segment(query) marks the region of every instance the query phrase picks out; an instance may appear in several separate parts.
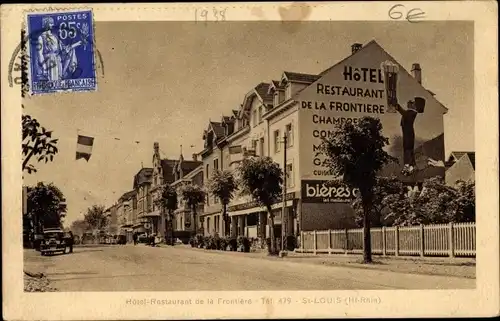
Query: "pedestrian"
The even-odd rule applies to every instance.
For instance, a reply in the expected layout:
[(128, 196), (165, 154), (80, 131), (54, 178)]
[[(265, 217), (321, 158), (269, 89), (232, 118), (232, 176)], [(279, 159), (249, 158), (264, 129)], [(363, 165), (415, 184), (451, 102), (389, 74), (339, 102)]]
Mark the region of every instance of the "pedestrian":
[(71, 232), (73, 231), (69, 231), (69, 237), (70, 235), (69, 243), (70, 249), (70, 253), (73, 253), (74, 237), (73, 233)]
[(133, 240), (135, 246), (137, 243), (137, 234), (135, 231), (133, 235)]
[(154, 248), (156, 241), (155, 243), (156, 239), (156, 236), (154, 232), (151, 236), (151, 246), (153, 246)]

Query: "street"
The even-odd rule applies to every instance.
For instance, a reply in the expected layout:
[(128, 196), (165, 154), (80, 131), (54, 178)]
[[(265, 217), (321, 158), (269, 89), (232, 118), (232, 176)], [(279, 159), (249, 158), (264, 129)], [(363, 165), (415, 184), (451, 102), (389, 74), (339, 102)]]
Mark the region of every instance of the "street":
[(185, 291), (294, 290), (337, 290), (350, 289), (371, 290), (394, 289), (449, 289), (474, 288), (476, 280), (457, 277), (399, 273), (377, 270), (315, 265), (304, 263), (298, 263), (278, 259), (268, 259), (263, 256), (234, 252), (216, 252), (189, 248), (184, 246), (173, 247), (151, 247), (142, 245), (75, 247), (73, 254), (49, 256), (42, 256), (34, 250), (24, 250), (25, 270), (44, 273), (50, 281), (51, 285), (59, 291)]

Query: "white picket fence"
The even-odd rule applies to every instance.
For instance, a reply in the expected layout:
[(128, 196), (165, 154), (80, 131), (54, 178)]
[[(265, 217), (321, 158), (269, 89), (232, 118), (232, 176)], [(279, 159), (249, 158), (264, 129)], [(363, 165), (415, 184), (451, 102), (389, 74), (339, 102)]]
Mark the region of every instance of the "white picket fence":
[[(476, 228), (475, 223), (451, 223), (447, 224), (424, 225), (405, 227), (384, 227), (371, 229), (371, 237), (372, 253), (382, 255), (407, 256), (438, 256), (461, 257), (476, 257)], [(363, 252), (363, 228), (356, 229), (313, 231), (301, 231), (300, 236), (300, 247), (294, 251), (301, 253), (333, 253), (359, 254)]]

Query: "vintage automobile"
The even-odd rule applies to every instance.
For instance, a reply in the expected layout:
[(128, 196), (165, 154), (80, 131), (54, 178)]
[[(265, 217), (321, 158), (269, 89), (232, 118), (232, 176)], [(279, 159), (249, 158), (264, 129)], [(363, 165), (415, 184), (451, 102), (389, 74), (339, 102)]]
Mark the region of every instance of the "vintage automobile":
[(65, 254), (70, 252), (71, 245), (71, 241), (63, 230), (59, 228), (52, 228), (43, 230), (43, 239), (40, 245), (40, 251), (42, 256), (50, 254), (54, 254), (58, 252)]

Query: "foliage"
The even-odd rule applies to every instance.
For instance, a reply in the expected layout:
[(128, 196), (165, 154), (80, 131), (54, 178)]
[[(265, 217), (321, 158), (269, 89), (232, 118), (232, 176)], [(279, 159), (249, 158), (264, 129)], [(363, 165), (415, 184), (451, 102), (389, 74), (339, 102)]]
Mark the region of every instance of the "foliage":
[[(270, 225), (274, 227), (274, 215), (271, 209), (272, 204), (276, 203), (282, 195), (283, 172), (279, 165), (273, 161), (270, 157), (259, 157), (257, 158), (251, 157), (243, 160), (238, 169), (243, 194), (250, 195), (259, 205), (266, 207), (270, 221)], [(274, 235), (274, 229), (271, 227), (270, 232), (271, 241), (270, 253), (275, 254), (277, 253), (276, 242)]]
[(194, 223), (194, 229), (197, 233), (197, 206), (205, 202), (206, 193), (202, 188), (197, 185), (191, 184), (186, 184), (180, 188), (180, 193), (183, 199), (191, 210), (192, 210)]
[(93, 206), (87, 209), (87, 213), (84, 216), (84, 220), (92, 230), (101, 230), (105, 228), (107, 226), (108, 222), (108, 218), (105, 213), (105, 207), (102, 205), (93, 205)]
[(36, 233), (41, 231), (43, 228), (52, 227), (61, 227), (63, 218), (65, 217), (66, 206), (64, 196), (60, 189), (56, 187), (53, 183), (46, 184), (40, 181), (35, 187), (28, 187), (27, 202), (28, 215), (31, 220)]
[(83, 235), (83, 233), (88, 231), (90, 227), (89, 226), (87, 222), (85, 220), (81, 219), (82, 220), (77, 220), (71, 223), (70, 229), (73, 233), (75, 235)]
[(36, 157), (37, 162), (45, 161), (45, 163), (52, 161), (54, 156), (59, 152), (56, 146), (58, 139), (52, 139), (52, 132), (46, 130), (46, 128), (41, 126), (37, 120), (28, 115), (22, 115), (22, 149), (23, 159), (22, 168), (23, 172), (26, 171), (30, 174), (37, 171), (33, 164), (29, 163), (32, 158)]
[(160, 199), (156, 199), (156, 205), (163, 209), (170, 214), (178, 208), (178, 202), (177, 193), (176, 189), (171, 186), (167, 184), (163, 186), (162, 185), (161, 195)]
[[(384, 201), (387, 197), (398, 194), (404, 190), (404, 187), (401, 181), (395, 176), (389, 177), (376, 177), (376, 183), (373, 188), (373, 202), (370, 213), (370, 222), (372, 227), (379, 227), (387, 224), (382, 214), (383, 210), (387, 208), (387, 204)], [(358, 226), (363, 226), (363, 217), (364, 213), (361, 195), (357, 193), (351, 204), (355, 212), (355, 221)]]
[(407, 226), (422, 224), (441, 224), (453, 222), (471, 222), (475, 221), (475, 183), (460, 181), (453, 187), (447, 186), (441, 177), (434, 177), (424, 181), (423, 188), (421, 192), (409, 196), (402, 192), (398, 194), (391, 195), (384, 200), (389, 212), (386, 218), (394, 219), (394, 225)]
[(173, 236), (173, 213), (178, 207), (178, 197), (176, 189), (170, 185), (166, 184), (162, 186), (160, 199), (155, 200), (157, 206), (161, 208), (164, 213), (167, 213), (167, 225), (166, 229), (170, 232), (170, 237), (166, 236), (166, 240), (167, 244), (174, 245)]
[(345, 184), (352, 189), (359, 188), (363, 212), (364, 240), (364, 261), (369, 264), (372, 260), (371, 255), (370, 216), (372, 206), (374, 202), (374, 193), (373, 189), (377, 182), (377, 174), (385, 165), (397, 159), (389, 155), (383, 148), (389, 143), (389, 139), (382, 135), (382, 125), (379, 119), (371, 117), (364, 117), (359, 119), (357, 123), (345, 122), (334, 125), (333, 134), (323, 141), (319, 150), (326, 156), (324, 163), (331, 171), (334, 176), (338, 178), (336, 182)]
[(229, 235), (229, 229), (230, 225), (229, 222), (229, 218), (227, 214), (227, 206), (234, 196), (234, 194), (237, 189), (237, 185), (234, 176), (231, 172), (227, 171), (215, 171), (212, 176), (208, 183), (208, 188), (209, 192), (219, 199), (222, 205), (223, 209), (224, 231), (224, 235)]

